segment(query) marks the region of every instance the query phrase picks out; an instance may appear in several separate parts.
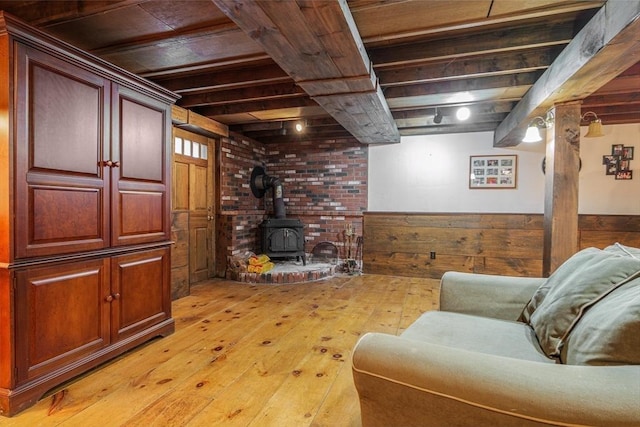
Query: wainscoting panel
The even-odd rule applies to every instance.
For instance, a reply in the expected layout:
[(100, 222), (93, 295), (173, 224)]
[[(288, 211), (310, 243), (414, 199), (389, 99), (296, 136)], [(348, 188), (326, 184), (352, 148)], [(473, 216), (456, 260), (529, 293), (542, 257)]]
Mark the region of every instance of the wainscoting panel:
[[(543, 239), (543, 214), (442, 214), (366, 212), (364, 216), (364, 230), (363, 269), (365, 273), (416, 277), (439, 278), (445, 271), (458, 271), (478, 273), (536, 277), (542, 275)], [(638, 247), (640, 243), (640, 216), (616, 216), (580, 215), (580, 248), (593, 246), (602, 248), (616, 242)]]

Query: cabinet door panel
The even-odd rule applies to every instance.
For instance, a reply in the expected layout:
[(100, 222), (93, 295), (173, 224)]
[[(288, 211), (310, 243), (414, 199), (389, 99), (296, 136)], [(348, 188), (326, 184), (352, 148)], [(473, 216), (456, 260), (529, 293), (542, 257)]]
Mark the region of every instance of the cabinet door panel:
[(111, 92), (109, 81), (43, 52), (18, 44), (16, 48), (18, 77), (16, 87), (18, 101), (16, 105), (16, 176), (26, 178), (16, 180), (16, 258), (22, 258), (99, 249), (109, 246), (109, 183), (102, 165), (109, 136), (107, 123)]
[(170, 317), (170, 286), (169, 281), (170, 261), (169, 248), (159, 249), (114, 257), (112, 263), (112, 293), (117, 296), (113, 303), (112, 336), (113, 341), (128, 337)]
[(55, 243), (93, 239), (99, 243), (101, 239), (102, 224), (103, 218), (98, 216), (101, 211), (102, 192), (93, 188), (77, 188), (31, 185), (30, 190), (30, 204), (33, 208), (32, 235), (30, 239), (30, 249), (35, 250), (38, 246), (46, 248), (51, 244)]
[(58, 265), (54, 266), (33, 268), (16, 272), (17, 281), (16, 294), (16, 359), (19, 379), (26, 380), (53, 371), (102, 348), (109, 344), (109, 328), (110, 304), (104, 299), (109, 293), (109, 260), (93, 260)]
[(170, 117), (170, 109), (166, 104), (126, 88), (114, 85), (112, 97), (114, 111), (119, 112), (113, 115), (112, 132), (115, 137), (112, 147), (112, 157), (118, 160), (119, 166), (112, 168), (112, 186), (118, 190), (112, 199), (112, 245), (126, 245), (161, 241), (170, 239), (169, 203), (167, 187), (170, 177), (169, 153)]
[(156, 182), (163, 182), (164, 176), (163, 168), (165, 155), (164, 148), (165, 135), (164, 131), (165, 105), (152, 106), (121, 97), (120, 102), (120, 141), (121, 163), (121, 179), (132, 179)]
[(163, 209), (165, 196), (163, 192), (159, 191), (155, 192), (149, 191), (120, 191), (121, 218), (120, 225), (120, 240), (124, 242), (131, 237), (136, 240), (141, 234), (156, 235), (161, 239), (164, 235), (164, 213)]

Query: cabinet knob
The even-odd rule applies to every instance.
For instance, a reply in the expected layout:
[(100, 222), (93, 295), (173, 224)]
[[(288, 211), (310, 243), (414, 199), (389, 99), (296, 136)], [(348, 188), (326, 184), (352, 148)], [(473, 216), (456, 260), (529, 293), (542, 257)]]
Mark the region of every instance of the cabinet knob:
[(101, 164), (104, 167), (113, 167), (111, 168), (119, 167), (119, 163), (118, 161), (114, 161), (109, 160), (105, 161), (102, 161)]
[(118, 293), (114, 293), (116, 294), (111, 294), (106, 296), (104, 301), (111, 302), (120, 298), (121, 295)]

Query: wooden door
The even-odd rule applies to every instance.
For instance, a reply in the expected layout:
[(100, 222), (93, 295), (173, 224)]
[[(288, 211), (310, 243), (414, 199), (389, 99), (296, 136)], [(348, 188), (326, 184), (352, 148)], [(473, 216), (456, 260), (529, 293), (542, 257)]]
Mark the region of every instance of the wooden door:
[(188, 233), (184, 233), (188, 240), (188, 254), (187, 259), (189, 283), (193, 283), (213, 277), (215, 256), (213, 251), (215, 246), (213, 240), (215, 226), (213, 189), (214, 183), (213, 163), (211, 156), (215, 141), (203, 136), (180, 129), (174, 129), (174, 186), (173, 203), (174, 219), (180, 210), (188, 216)]

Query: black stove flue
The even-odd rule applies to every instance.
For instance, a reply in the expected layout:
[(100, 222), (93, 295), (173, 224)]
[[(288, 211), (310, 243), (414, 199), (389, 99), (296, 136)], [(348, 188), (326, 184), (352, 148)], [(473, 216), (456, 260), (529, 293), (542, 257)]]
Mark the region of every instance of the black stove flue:
[(262, 233), (262, 252), (271, 258), (294, 257), (301, 257), (304, 265), (306, 265), (305, 246), (304, 237), (303, 224), (299, 219), (279, 218), (270, 218), (263, 221), (260, 225)]

